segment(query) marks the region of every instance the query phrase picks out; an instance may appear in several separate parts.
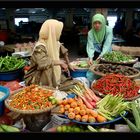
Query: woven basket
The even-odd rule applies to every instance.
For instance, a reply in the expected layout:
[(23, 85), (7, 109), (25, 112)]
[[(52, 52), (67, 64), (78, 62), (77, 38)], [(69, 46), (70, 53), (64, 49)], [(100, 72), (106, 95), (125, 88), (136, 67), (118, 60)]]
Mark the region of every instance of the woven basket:
[(135, 58), (134, 61), (124, 62), (116, 62), (108, 61), (102, 58), (100, 60), (101, 64), (102, 62), (105, 63), (115, 64), (126, 65), (131, 65), (135, 64), (138, 60), (138, 58)]
[[(101, 72), (95, 71), (95, 68), (100, 66), (101, 65), (109, 65), (107, 64), (99, 64), (91, 66), (89, 70), (95, 74), (99, 76), (103, 76), (108, 75)], [(139, 77), (140, 75), (140, 71), (134, 68), (129, 67), (129, 69), (135, 69), (136, 72), (137, 70), (137, 74), (128, 76), (125, 76), (132, 79)], [(128, 66), (124, 66), (127, 67), (128, 69)]]
[[(33, 114), (37, 114), (44, 113), (49, 111), (55, 107), (57, 106), (55, 105), (54, 105), (50, 107), (48, 107), (44, 109), (29, 110), (21, 110), (14, 108), (9, 105), (9, 103), (11, 100), (10, 101), (11, 97), (13, 97), (14, 96), (24, 89), (25, 88), (20, 88), (22, 89), (19, 89), (13, 92), (13, 94), (8, 97), (5, 101), (5, 106), (10, 110), (17, 113), (24, 114), (28, 114), (26, 115)], [(42, 87), (42, 88), (47, 90), (47, 89), (51, 90), (53, 88), (48, 88)]]
[[(106, 96), (108, 94), (104, 94), (98, 91), (93, 88), (93, 85), (95, 82), (96, 81), (92, 82), (91, 87), (92, 90), (97, 96), (102, 97), (102, 98)], [(138, 96), (130, 98), (124, 98), (125, 101), (131, 101), (136, 99), (140, 97), (140, 95), (138, 95)]]

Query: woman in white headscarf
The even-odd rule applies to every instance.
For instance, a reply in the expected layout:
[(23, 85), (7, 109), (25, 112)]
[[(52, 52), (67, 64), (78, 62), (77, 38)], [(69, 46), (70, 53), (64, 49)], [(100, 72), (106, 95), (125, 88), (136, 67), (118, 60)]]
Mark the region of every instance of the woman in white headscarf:
[[(48, 19), (50, 20), (46, 20), (42, 25), (39, 34), (39, 38), (37, 43), (36, 44), (31, 57), (31, 67), (27, 74), (24, 76), (26, 85), (35, 84), (47, 85), (48, 86), (55, 87), (59, 85), (64, 78), (64, 76), (62, 79), (62, 69), (64, 69), (64, 71), (67, 71), (69, 67), (68, 51), (59, 41), (63, 27), (63, 23), (57, 20), (53, 19)], [(60, 56), (61, 54), (64, 56), (65, 60), (60, 60)]]

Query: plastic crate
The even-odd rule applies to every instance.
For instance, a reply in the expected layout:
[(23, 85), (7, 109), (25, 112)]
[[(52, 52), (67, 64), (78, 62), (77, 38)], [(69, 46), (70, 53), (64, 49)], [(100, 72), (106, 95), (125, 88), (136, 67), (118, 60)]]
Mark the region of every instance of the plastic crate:
[(0, 86), (0, 91), (6, 94), (5, 95), (4, 97), (0, 99), (0, 115), (1, 117), (4, 113), (5, 108), (4, 101), (10, 94), (10, 93), (9, 89), (3, 86)]
[(86, 74), (88, 70), (86, 69), (82, 70), (78, 70), (72, 71), (71, 69), (70, 73), (71, 77), (75, 78), (78, 77), (86, 77)]

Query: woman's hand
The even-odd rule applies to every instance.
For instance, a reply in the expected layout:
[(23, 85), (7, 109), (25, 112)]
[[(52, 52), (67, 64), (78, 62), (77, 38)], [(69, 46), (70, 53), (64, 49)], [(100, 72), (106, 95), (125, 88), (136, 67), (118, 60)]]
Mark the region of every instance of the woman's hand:
[(93, 64), (93, 60), (90, 58), (89, 57), (88, 64), (91, 65)]
[(68, 64), (67, 66), (66, 61), (62, 60), (60, 60), (60, 65), (64, 70), (65, 71), (69, 70), (68, 69)]
[(68, 67), (70, 70), (75, 71), (74, 65), (73, 67), (70, 63), (68, 66)]

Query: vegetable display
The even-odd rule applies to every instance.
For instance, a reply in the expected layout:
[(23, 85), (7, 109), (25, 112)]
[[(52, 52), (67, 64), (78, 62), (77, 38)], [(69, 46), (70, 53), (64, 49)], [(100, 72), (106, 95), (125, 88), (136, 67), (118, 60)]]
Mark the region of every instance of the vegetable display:
[(96, 103), (97, 105), (97, 112), (109, 120), (113, 120), (125, 111), (128, 110), (130, 110), (129, 103), (130, 102), (125, 102), (122, 96), (117, 96), (109, 95), (109, 94), (107, 95), (102, 99), (98, 102)]
[(140, 132), (140, 109), (139, 105), (135, 102), (132, 102), (131, 105), (132, 112), (134, 119), (134, 123), (127, 118), (123, 117), (126, 122), (133, 133), (134, 132)]
[(101, 65), (97, 65), (94, 69), (94, 71), (99, 72), (104, 74), (108, 74), (112, 73), (125, 75), (126, 76), (130, 76), (134, 75), (139, 74), (139, 71), (133, 68), (126, 66), (119, 65), (105, 64), (99, 64)]
[(138, 94), (139, 88), (140, 87), (136, 85), (135, 81), (132, 81), (132, 80), (128, 78), (123, 75), (119, 74), (109, 74), (105, 76), (98, 80), (94, 83), (92, 85), (92, 89), (97, 91), (104, 95), (110, 94), (115, 95), (121, 95), (126, 99), (133, 98), (131, 97), (136, 97), (140, 94)]
[(122, 52), (118, 51), (111, 51), (113, 52), (109, 52), (103, 55), (103, 59), (107, 60), (105, 61), (118, 62), (128, 62), (132, 60), (135, 60), (129, 55), (123, 54)]
[(108, 121), (107, 120), (107, 119), (101, 115), (97, 113), (97, 111), (87, 108), (83, 101), (79, 98), (68, 98), (70, 99), (66, 99), (62, 101), (60, 105), (60, 109), (59, 112), (66, 115), (69, 119), (74, 120), (81, 122), (87, 122), (91, 123), (98, 122), (100, 123)]
[(53, 91), (47, 89), (43, 89), (43, 88), (36, 85), (31, 85), (25, 88), (21, 91), (12, 96), (11, 96), (9, 104), (9, 106), (15, 108), (15, 109), (24, 110), (35, 110), (44, 109), (52, 106), (53, 105), (57, 104), (57, 101), (53, 95)]
[(81, 98), (85, 104), (87, 108), (92, 109), (96, 107), (96, 102), (100, 100), (100, 98), (96, 96), (94, 92), (90, 89), (80, 82), (78, 83), (76, 84), (78, 85), (73, 86), (75, 87), (70, 90), (70, 91), (77, 95), (77, 97), (78, 95), (80, 99)]
[(16, 70), (25, 66), (25, 60), (24, 59), (20, 59), (16, 57), (12, 56), (7, 56), (5, 57), (0, 57), (0, 72), (6, 72)]

